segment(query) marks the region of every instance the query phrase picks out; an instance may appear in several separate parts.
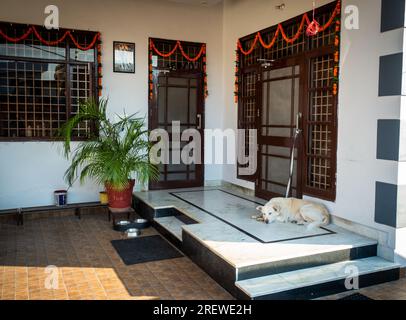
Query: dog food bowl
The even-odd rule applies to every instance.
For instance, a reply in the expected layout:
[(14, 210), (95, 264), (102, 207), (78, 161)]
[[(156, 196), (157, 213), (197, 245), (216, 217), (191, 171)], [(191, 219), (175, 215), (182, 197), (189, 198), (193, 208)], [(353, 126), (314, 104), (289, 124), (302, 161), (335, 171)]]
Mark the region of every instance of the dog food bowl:
[(131, 224), (133, 228), (138, 229), (145, 229), (149, 227), (149, 221), (145, 219), (137, 219)]
[(115, 231), (124, 232), (128, 229), (130, 228), (131, 223), (130, 221), (122, 220), (123, 221), (118, 221), (113, 227)]
[(129, 229), (125, 232), (128, 238), (133, 238), (137, 237), (141, 235), (141, 231), (137, 229), (133, 228), (131, 228)]

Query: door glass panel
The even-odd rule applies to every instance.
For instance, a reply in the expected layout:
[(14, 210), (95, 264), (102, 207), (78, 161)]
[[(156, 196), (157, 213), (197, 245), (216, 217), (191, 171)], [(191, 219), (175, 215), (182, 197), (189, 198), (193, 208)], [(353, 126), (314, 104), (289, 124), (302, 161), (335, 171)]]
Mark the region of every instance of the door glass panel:
[(188, 88), (168, 87), (168, 122), (170, 123), (173, 121), (179, 121), (182, 123), (187, 123), (188, 98)]
[(189, 80), (186, 78), (181, 78), (169, 77), (168, 80), (168, 85), (173, 85), (188, 86), (188, 84)]
[(166, 101), (166, 87), (159, 87), (158, 90), (158, 122), (160, 123), (164, 123), (165, 121), (166, 107), (165, 109)]
[(267, 78), (268, 79), (273, 79), (283, 77), (287, 77), (292, 76), (292, 71), (293, 73), (292, 67), (288, 67), (284, 68), (276, 69), (265, 72), (266, 73), (268, 73)]
[[(290, 173), (290, 161), (293, 139), (280, 139), (281, 137), (286, 138), (293, 138), (296, 119), (295, 117), (299, 110), (299, 98), (300, 80), (298, 76), (301, 70), (299, 66), (290, 67), (273, 70), (268, 70), (264, 72), (264, 76), (265, 80), (262, 85), (261, 132), (262, 137), (271, 137), (273, 145), (269, 142), (262, 144), (261, 149), (259, 183), (259, 190), (261, 194), (280, 195), (285, 195)], [(291, 195), (297, 196), (297, 160), (298, 152), (295, 148), (295, 159), (293, 165), (292, 186)], [(278, 78), (288, 77), (285, 79), (278, 79)]]
[(171, 173), (173, 174), (168, 174), (167, 177), (167, 181), (178, 181), (187, 180), (187, 174), (185, 173)]
[(268, 117), (270, 125), (290, 125), (291, 123), (292, 92), (292, 79), (287, 79), (285, 80), (275, 81), (269, 83), (269, 94)]
[(195, 125), (197, 124), (196, 109), (197, 111), (197, 89), (193, 88), (190, 88), (190, 102), (189, 119), (189, 123)]

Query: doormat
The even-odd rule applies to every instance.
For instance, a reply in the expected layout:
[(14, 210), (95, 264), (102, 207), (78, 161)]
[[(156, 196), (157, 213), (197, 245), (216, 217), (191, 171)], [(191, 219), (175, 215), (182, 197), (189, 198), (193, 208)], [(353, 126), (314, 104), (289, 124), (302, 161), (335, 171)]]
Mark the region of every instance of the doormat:
[(348, 300), (348, 301), (352, 300), (363, 301), (370, 301), (375, 300), (359, 293), (355, 293), (357, 294), (353, 294), (340, 299), (338, 300), (344, 300), (342, 301)]
[(122, 240), (115, 240), (111, 241), (113, 246), (123, 261), (127, 265), (132, 265), (142, 263), (183, 257), (183, 255), (160, 236), (156, 235), (157, 236), (150, 236), (130, 239)]

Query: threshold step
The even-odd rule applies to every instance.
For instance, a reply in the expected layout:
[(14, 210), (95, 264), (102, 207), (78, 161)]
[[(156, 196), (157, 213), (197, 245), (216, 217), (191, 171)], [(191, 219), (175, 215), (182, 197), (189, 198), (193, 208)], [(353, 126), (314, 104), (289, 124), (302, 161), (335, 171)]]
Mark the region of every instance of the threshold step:
[(235, 283), (241, 299), (252, 299), (256, 300), (265, 299), (311, 299), (346, 291), (345, 284), (346, 277), (354, 277), (354, 270), (358, 271), (360, 288), (399, 279), (400, 265), (383, 259), (378, 257), (371, 257), (363, 259), (349, 261), (345, 261), (327, 265), (288, 272), (244, 280)]
[(182, 241), (182, 226), (186, 224), (174, 216), (170, 216), (166, 217), (154, 218), (154, 221), (167, 231), (173, 236), (177, 238), (180, 241)]

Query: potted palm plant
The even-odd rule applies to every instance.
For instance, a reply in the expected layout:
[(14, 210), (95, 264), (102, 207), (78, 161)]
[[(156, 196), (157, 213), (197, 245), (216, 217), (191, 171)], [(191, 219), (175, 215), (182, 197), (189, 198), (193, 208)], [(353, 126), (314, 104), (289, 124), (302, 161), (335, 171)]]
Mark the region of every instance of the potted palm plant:
[[(148, 131), (144, 129), (144, 118), (138, 118), (135, 114), (130, 116), (120, 116), (118, 121), (114, 123), (109, 119), (106, 112), (107, 106), (107, 100), (101, 98), (98, 104), (95, 100), (91, 99), (81, 103), (77, 114), (70, 118), (60, 130), (60, 135), (64, 141), (63, 148), (65, 156), (72, 161), (65, 173), (65, 178), (70, 186), (79, 177), (82, 184), (86, 178), (93, 178), (99, 183), (105, 186), (108, 196), (109, 207), (117, 211), (126, 210), (131, 207), (132, 193), (135, 181), (131, 177), (135, 174), (138, 183), (142, 184), (151, 179), (156, 180), (159, 175), (158, 168), (149, 162), (149, 151), (151, 146), (148, 140)], [(90, 136), (88, 140), (80, 141), (71, 155), (71, 141), (73, 131), (84, 121), (96, 126), (98, 132)]]

